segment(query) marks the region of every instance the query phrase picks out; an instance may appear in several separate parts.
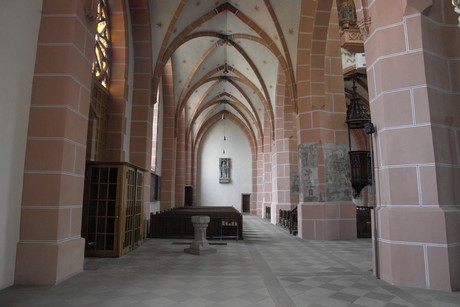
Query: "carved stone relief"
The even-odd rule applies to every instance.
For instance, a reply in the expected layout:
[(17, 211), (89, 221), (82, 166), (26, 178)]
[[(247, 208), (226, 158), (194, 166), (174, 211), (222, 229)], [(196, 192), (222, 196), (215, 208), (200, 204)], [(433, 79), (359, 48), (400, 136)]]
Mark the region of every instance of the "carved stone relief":
[(230, 183), (231, 181), (231, 171), (230, 173), (231, 167), (231, 159), (229, 158), (219, 158), (219, 171), (220, 175), (219, 179), (219, 183)]

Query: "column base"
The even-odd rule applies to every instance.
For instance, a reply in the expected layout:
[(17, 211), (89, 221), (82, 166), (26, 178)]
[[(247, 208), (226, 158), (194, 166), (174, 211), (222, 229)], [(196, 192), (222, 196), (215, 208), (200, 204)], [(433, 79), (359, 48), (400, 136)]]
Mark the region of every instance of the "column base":
[(15, 284), (20, 285), (55, 285), (83, 271), (85, 241), (82, 237), (61, 243), (18, 243), (17, 248), (15, 275)]
[(298, 235), (300, 238), (312, 240), (351, 240), (357, 238), (356, 213), (356, 207), (354, 203), (350, 201), (348, 202), (312, 202), (299, 204), (298, 209)]
[(421, 207), (411, 208), (396, 208), (386, 207), (378, 210), (379, 232), (378, 253), (380, 278), (392, 284), (411, 287), (448, 291), (460, 291), (460, 234), (459, 230), (460, 220), (460, 209), (426, 208)]

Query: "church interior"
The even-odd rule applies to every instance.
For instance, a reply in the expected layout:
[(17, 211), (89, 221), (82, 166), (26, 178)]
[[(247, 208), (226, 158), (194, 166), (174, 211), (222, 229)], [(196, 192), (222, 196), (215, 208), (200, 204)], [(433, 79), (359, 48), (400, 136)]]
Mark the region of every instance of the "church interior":
[[(0, 64), (0, 149), (0, 305), (12, 306), (459, 306), (460, 296), (460, 0), (23, 0), (0, 2)], [(195, 215), (209, 215), (208, 238), (217, 252), (211, 255), (189, 255), (182, 253), (194, 230), (190, 218)]]

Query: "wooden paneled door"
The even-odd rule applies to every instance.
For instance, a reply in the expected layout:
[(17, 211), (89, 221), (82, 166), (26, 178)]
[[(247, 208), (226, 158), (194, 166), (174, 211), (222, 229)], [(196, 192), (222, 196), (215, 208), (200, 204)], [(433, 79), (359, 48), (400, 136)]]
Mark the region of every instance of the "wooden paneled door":
[(105, 163), (88, 162), (85, 180), (85, 192), (82, 219), (82, 235), (86, 240), (85, 255), (95, 257), (118, 257), (134, 249), (142, 243), (143, 237), (143, 215), (142, 211), (143, 193), (143, 171), (125, 163), (111, 164)]
[(185, 186), (184, 201), (184, 206), (187, 207), (192, 206), (193, 202), (193, 187), (191, 186)]
[(119, 168), (115, 166), (102, 166), (100, 167), (90, 167), (87, 171), (87, 183), (85, 189), (85, 203), (83, 207), (82, 235), (86, 240), (86, 247), (85, 252), (86, 256), (114, 257), (118, 256), (119, 224), (120, 208), (119, 204), (120, 192), (118, 188), (119, 177), (120, 175)]
[(142, 243), (142, 225), (143, 221), (142, 216), (142, 200), (143, 178), (143, 174), (141, 171), (131, 168), (126, 168), (126, 183), (125, 187), (126, 191), (126, 203), (124, 215), (125, 216), (125, 220), (123, 232), (123, 254), (124, 254), (134, 249)]
[(242, 194), (242, 212), (245, 213), (249, 213), (250, 211), (250, 198), (251, 194)]

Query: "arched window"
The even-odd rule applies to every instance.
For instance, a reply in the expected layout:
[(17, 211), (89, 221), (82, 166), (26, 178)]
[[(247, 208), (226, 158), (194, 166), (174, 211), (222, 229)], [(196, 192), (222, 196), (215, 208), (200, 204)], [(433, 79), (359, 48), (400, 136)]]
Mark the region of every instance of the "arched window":
[(97, 32), (95, 36), (95, 47), (94, 51), (95, 55), (92, 68), (93, 72), (95, 76), (101, 83), (103, 87), (108, 88), (110, 79), (110, 60), (111, 52), (110, 21), (107, 0), (98, 0), (97, 17)]
[(107, 130), (110, 95), (108, 90), (110, 78), (111, 45), (110, 36), (110, 23), (109, 8), (106, 0), (98, 0), (97, 15), (97, 25), (95, 38), (94, 57), (92, 67), (93, 79), (89, 117), (88, 135), (87, 142), (87, 160), (94, 161), (103, 161), (106, 157)]

